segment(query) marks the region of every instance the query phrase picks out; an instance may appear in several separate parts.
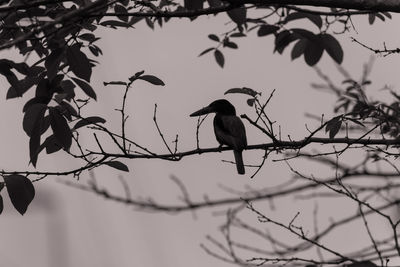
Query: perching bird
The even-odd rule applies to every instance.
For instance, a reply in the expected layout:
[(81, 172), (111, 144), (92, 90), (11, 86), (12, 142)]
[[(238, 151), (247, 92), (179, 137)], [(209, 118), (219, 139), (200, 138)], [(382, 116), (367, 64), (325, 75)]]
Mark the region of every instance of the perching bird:
[(234, 107), (229, 101), (222, 99), (212, 102), (210, 105), (195, 112), (190, 115), (191, 117), (198, 116), (210, 113), (216, 113), (213, 123), (214, 127), (214, 132), (217, 140), (221, 145), (226, 145), (233, 148), (236, 164), (237, 170), (239, 174), (244, 174), (245, 170), (243, 161), (242, 154), (243, 149), (247, 147), (247, 141), (245, 128), (243, 123), (240, 118), (236, 116), (236, 112)]

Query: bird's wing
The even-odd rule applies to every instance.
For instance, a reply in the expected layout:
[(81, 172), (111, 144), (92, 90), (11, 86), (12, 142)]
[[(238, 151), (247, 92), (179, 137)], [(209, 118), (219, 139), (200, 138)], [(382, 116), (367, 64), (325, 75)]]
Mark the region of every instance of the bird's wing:
[(228, 145), (236, 150), (243, 150), (247, 145), (247, 141), (245, 128), (243, 123), (239, 117), (235, 116), (221, 115), (217, 114), (214, 120), (214, 128), (216, 137), (218, 141), (222, 144)]

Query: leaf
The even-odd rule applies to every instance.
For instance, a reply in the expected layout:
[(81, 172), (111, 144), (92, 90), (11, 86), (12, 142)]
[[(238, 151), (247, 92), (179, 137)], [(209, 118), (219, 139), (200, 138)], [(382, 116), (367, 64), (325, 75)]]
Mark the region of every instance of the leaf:
[(208, 38), (214, 41), (219, 42), (220, 41), (218, 36), (214, 34), (210, 34), (209, 33)]
[(52, 52), (46, 58), (45, 62), (45, 66), (47, 71), (47, 75), (50, 80), (52, 80), (56, 75), (59, 69), (59, 66), (63, 58), (63, 54), (64, 50), (59, 48), (58, 49), (52, 50)]
[[(112, 28), (116, 29), (118, 27), (132, 28), (134, 27), (129, 24), (131, 23), (128, 23), (121, 21), (108, 20), (100, 23), (100, 25), (105, 26), (105, 27), (110, 26)], [(146, 21), (148, 21), (147, 19)]]
[(205, 50), (199, 54), (199, 57), (215, 49), (216, 48), (210, 47), (212, 48), (209, 48)]
[(275, 44), (275, 50), (273, 50), (278, 52), (278, 53), (282, 54), (285, 48), (293, 41), (299, 38), (298, 37), (296, 34), (292, 34), (290, 31), (286, 30), (280, 32), (276, 35)]
[(95, 92), (91, 86), (89, 84), (82, 80), (72, 77), (71, 78), (84, 92), (87, 95), (95, 100), (97, 100), (97, 97)]
[(43, 116), (44, 113), (47, 108), (47, 105), (40, 103), (35, 103), (30, 106), (30, 107), (26, 109), (23, 120), (23, 128), (27, 135), (30, 137), (36, 121), (38, 117)]
[(383, 15), (390, 19), (392, 18), (392, 15), (388, 12), (381, 12)]
[(69, 101), (76, 96), (74, 90), (76, 86), (75, 85), (72, 81), (68, 80), (65, 80), (60, 83), (60, 87), (61, 87), (63, 91), (67, 96), (65, 99)]
[(221, 0), (207, 0), (208, 3), (210, 7), (218, 7), (224, 4), (223, 3)]
[(6, 185), (7, 191), (13, 205), (22, 216), (26, 212), (27, 208), (33, 199), (35, 195), (35, 191), (34, 187), (32, 183), (29, 179), (24, 176), (16, 174), (12, 174), (14, 175), (4, 176), (4, 181)]
[(272, 34), (276, 32), (280, 29), (278, 26), (272, 25), (261, 25), (258, 30), (257, 34), (259, 37), (266, 36)]
[(96, 36), (94, 34), (90, 33), (85, 33), (80, 35), (79, 34), (78, 38), (89, 42), (90, 43), (91, 43), (97, 40), (98, 39), (100, 38), (96, 38)]
[(163, 86), (165, 85), (163, 81), (157, 77), (152, 75), (143, 75), (138, 78), (139, 79), (141, 79), (146, 81), (154, 85), (158, 85)]
[(247, 100), (247, 104), (252, 107), (254, 105), (255, 99), (256, 98), (251, 98)]
[(319, 61), (322, 56), (323, 52), (323, 47), (317, 43), (308, 41), (307, 45), (304, 52), (304, 57), (306, 62), (309, 66), (313, 66)]
[(184, 7), (189, 10), (198, 10), (203, 9), (203, 4), (204, 0), (184, 0)]
[(40, 152), (39, 147), (40, 149), (40, 139), (43, 132), (42, 131), (42, 126), (44, 122), (44, 116), (46, 109), (42, 109), (40, 114), (38, 114), (34, 122), (30, 137), (29, 144), (30, 157), (30, 161), (35, 168), (36, 166), (37, 160), (39, 152)]
[(68, 120), (71, 120), (72, 118), (72, 116), (77, 117), (78, 115), (78, 113), (73, 106), (72, 106), (68, 103), (64, 101), (62, 101), (59, 103), (59, 107), (62, 114), (68, 118)]
[(228, 90), (224, 93), (225, 95), (228, 94), (237, 93), (249, 95), (253, 97), (256, 97), (259, 93), (256, 91), (250, 88), (244, 87), (240, 88), (232, 88)]
[(120, 85), (127, 86), (127, 83), (122, 81), (112, 81), (110, 82), (103, 82), (104, 87), (105, 86), (112, 85)]
[(319, 35), (315, 35), (313, 32), (300, 28), (294, 28), (290, 30), (299, 38), (305, 38), (312, 42), (318, 42), (320, 41), (319, 37), (320, 37)]
[(370, 261), (360, 261), (362, 262), (358, 262), (347, 265), (347, 267), (376, 267), (378, 266)]
[(241, 7), (230, 10), (227, 11), (228, 16), (230, 17), (233, 22), (235, 22), (238, 26), (245, 24), (246, 20), (247, 10), (244, 6), (241, 6)]
[(221, 51), (217, 49), (215, 49), (214, 54), (217, 64), (222, 68), (223, 68), (224, 64), (224, 57)]
[(51, 136), (47, 137), (41, 146), (39, 150), (40, 151), (42, 151), (44, 147), (45, 149), (46, 147), (46, 152), (47, 154), (51, 154), (56, 152), (62, 149), (62, 145), (58, 142), (54, 135), (49, 135)]
[(293, 12), (295, 13), (290, 13), (285, 19), (285, 23), (288, 22), (299, 19), (307, 18), (319, 28), (321, 28), (323, 24), (323, 22), (320, 16), (303, 12)]
[(49, 109), (50, 121), (50, 125), (53, 131), (55, 137), (57, 141), (61, 144), (64, 149), (68, 151), (72, 143), (72, 134), (70, 129), (66, 120), (60, 113), (56, 108), (51, 108)]
[(365, 125), (359, 121), (355, 119), (351, 118), (347, 118), (345, 119), (349, 120), (354, 123), (363, 127), (365, 127)]
[(340, 44), (335, 37), (329, 34), (322, 34), (321, 37), (324, 48), (326, 52), (330, 55), (332, 59), (339, 64), (341, 64), (343, 60), (343, 50)]
[(35, 76), (28, 76), (23, 79), (18, 81), (18, 83), (17, 87), (11, 86), (7, 92), (6, 99), (17, 98), (15, 97), (20, 97), (36, 84), (39, 82), (40, 78), (41, 77)]
[(236, 32), (232, 34), (231, 33), (230, 37), (240, 38), (241, 37), (246, 37), (246, 35), (244, 33), (240, 32)]
[(309, 41), (306, 39), (300, 39), (293, 47), (291, 54), (291, 59), (293, 60), (301, 56), (304, 52), (307, 46)]
[(340, 115), (333, 118), (329, 121), (327, 122), (326, 127), (326, 132), (329, 132), (329, 136), (331, 139), (334, 138), (339, 131), (341, 127), (342, 123), (342, 115)]
[[(128, 13), (126, 8), (123, 6), (118, 4), (117, 3), (114, 7), (115, 12), (121, 14), (126, 14)], [(129, 16), (118, 15), (117, 17), (121, 20), (125, 22), (128, 22), (129, 18)]]
[(105, 162), (104, 164), (114, 168), (122, 171), (129, 172), (129, 170), (127, 166), (121, 162), (119, 161), (108, 161), (110, 162)]
[(375, 14), (371, 13), (369, 13), (368, 16), (368, 20), (370, 25), (372, 25), (374, 23), (375, 19)]
[(3, 199), (1, 195), (0, 196), (0, 215), (3, 211), (4, 205), (3, 203)]
[(92, 72), (92, 65), (91, 65), (89, 60), (86, 55), (82, 52), (81, 53), (79, 44), (75, 44), (67, 48), (66, 53), (69, 66), (72, 71), (76, 76), (85, 80), (90, 83), (90, 79)]
[(226, 39), (225, 39), (223, 43), (224, 48), (225, 47), (228, 47), (233, 49), (237, 49), (238, 47), (238, 45), (237, 44)]
[(77, 129), (83, 127), (87, 125), (98, 123), (105, 123), (106, 121), (106, 120), (100, 117), (96, 116), (91, 116), (93, 117), (83, 118), (77, 122), (73, 128), (73, 129)]

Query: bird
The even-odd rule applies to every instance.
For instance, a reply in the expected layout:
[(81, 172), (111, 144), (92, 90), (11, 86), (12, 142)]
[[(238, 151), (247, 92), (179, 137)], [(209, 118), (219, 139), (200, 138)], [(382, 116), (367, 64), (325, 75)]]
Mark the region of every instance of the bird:
[(233, 149), (237, 170), (238, 174), (245, 175), (245, 170), (243, 161), (242, 152), (247, 146), (247, 140), (245, 127), (243, 123), (240, 118), (236, 116), (236, 111), (234, 106), (228, 101), (224, 99), (220, 99), (214, 101), (206, 107), (203, 108), (191, 114), (190, 113), (190, 117), (198, 116), (207, 114), (212, 113), (216, 113), (213, 121), (214, 131), (217, 140), (220, 146), (226, 145)]

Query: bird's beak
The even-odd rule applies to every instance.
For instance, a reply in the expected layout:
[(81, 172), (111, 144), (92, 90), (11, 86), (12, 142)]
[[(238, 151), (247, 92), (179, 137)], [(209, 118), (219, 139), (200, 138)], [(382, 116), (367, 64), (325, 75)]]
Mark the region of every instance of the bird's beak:
[(214, 112), (214, 111), (210, 106), (206, 106), (208, 107), (205, 107), (191, 114), (190, 113), (190, 117), (198, 116), (203, 115)]

